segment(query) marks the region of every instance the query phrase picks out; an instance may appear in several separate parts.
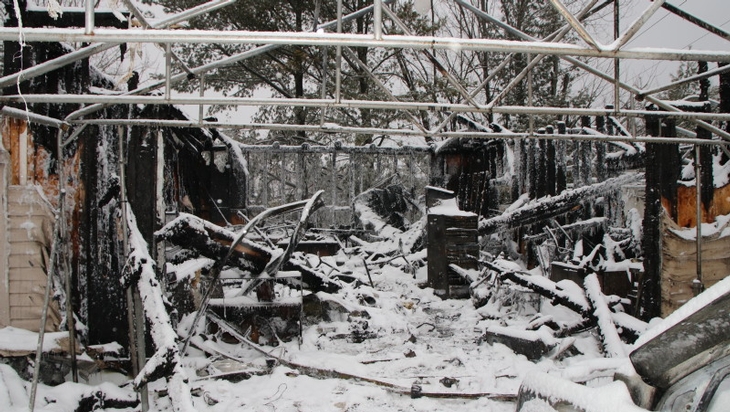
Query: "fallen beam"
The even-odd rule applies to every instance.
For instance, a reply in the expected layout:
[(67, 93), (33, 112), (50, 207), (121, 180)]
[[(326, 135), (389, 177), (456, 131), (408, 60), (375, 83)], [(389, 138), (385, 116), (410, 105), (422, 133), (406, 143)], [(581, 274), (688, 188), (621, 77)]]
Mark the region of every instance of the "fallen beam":
[(581, 203), (591, 199), (617, 190), (625, 185), (639, 181), (644, 178), (644, 173), (633, 173), (609, 179), (603, 182), (571, 190), (567, 190), (559, 195), (543, 197), (513, 211), (488, 219), (480, 221), (478, 229), (480, 235), (489, 235), (504, 230), (513, 229), (534, 224), (558, 216), (565, 214), (580, 207)]

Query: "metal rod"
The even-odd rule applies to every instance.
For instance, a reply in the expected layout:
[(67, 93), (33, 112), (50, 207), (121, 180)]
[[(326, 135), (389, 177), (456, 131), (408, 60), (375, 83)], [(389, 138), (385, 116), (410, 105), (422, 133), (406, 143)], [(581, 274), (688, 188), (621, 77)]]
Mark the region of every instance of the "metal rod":
[(586, 43), (598, 51), (602, 48), (590, 34), (585, 28), (576, 16), (574, 16), (560, 0), (550, 0), (553, 5), (558, 11), (566, 20)]
[[(342, 127), (325, 127), (302, 125), (263, 124), (249, 123), (230, 124), (214, 123), (205, 123), (201, 125), (196, 122), (150, 119), (128, 120), (98, 119), (76, 121), (77, 124), (119, 124), (154, 127), (171, 127), (188, 128), (192, 127), (213, 128), (242, 128), (256, 130), (304, 130), (309, 132), (336, 133), (384, 134), (406, 136), (424, 136), (423, 132), (415, 130), (401, 129)], [(606, 142), (648, 142), (682, 144), (692, 144), (726, 146), (730, 146), (730, 141), (689, 138), (667, 138), (631, 136), (616, 136), (600, 134), (585, 135), (571, 134), (533, 135), (520, 132), (496, 133), (456, 131), (458, 132), (427, 133), (426, 136), (447, 138), (454, 137), (499, 139), (531, 138), (553, 140), (593, 141)], [(388, 148), (364, 146), (360, 149), (343, 146), (342, 151), (355, 151), (360, 150), (374, 153)], [(307, 151), (300, 146), (294, 146), (300, 151)], [(409, 150), (428, 150), (420, 149), (409, 146)], [(644, 111), (656, 115), (657, 111)], [(658, 112), (663, 114), (669, 112)]]
[[(616, 58), (614, 60), (614, 108), (618, 109), (621, 107), (620, 102), (620, 59)], [(620, 27), (619, 0), (614, 0), (614, 40), (617, 40), (620, 35)]]
[(165, 99), (170, 101), (171, 93), (171, 84), (170, 80), (171, 76), (171, 46), (168, 42), (165, 46)]
[(377, 40), (381, 40), (383, 36), (382, 31), (382, 25), (383, 7), (382, 0), (374, 0), (373, 4), (374, 4), (373, 18), (374, 32), (374, 38)]
[[(462, 50), (492, 52), (514, 52), (568, 56), (574, 56), (647, 60), (700, 61), (730, 62), (730, 52), (714, 50), (694, 50), (655, 48), (606, 49), (598, 50), (573, 44), (567, 44), (491, 39), (475, 39), (448, 37), (385, 35), (379, 40), (375, 40), (373, 36), (352, 33), (270, 32), (199, 30), (170, 30), (116, 29), (98, 28), (93, 35), (88, 35), (77, 29), (55, 28), (23, 28), (23, 36), (27, 42), (88, 42), (125, 43), (129, 42), (180, 43), (204, 44), (208, 43), (249, 45), (256, 44), (278, 45), (325, 46), (373, 47), (396, 48)], [(20, 33), (19, 28), (0, 28), (0, 41), (16, 41)]]
[(90, 35), (94, 33), (95, 17), (94, 6), (95, 0), (86, 0), (85, 5), (85, 27), (84, 34)]
[[(76, 336), (71, 283), (72, 283), (72, 275), (67, 264), (67, 260), (68, 253), (60, 253), (59, 258), (62, 270), (65, 275), (66, 313), (66, 322), (69, 335), (69, 345), (72, 349), (70, 354), (71, 356), (71, 372), (73, 382), (78, 383), (78, 366), (75, 349), (76, 345)], [(60, 128), (58, 131), (56, 144), (58, 176), (58, 222), (60, 234), (60, 241), (63, 246), (67, 244), (66, 212), (65, 207), (66, 183), (64, 170), (63, 143), (64, 131)]]
[[(205, 89), (205, 74), (201, 74), (199, 77), (199, 95), (202, 99), (204, 97)], [(199, 118), (198, 120), (199, 124), (203, 123), (204, 113), (204, 105), (200, 103), (199, 108)]]
[(61, 120), (38, 114), (29, 111), (8, 106), (4, 106), (0, 111), (0, 113), (4, 116), (15, 118), (30, 122), (48, 126), (63, 130), (64, 131), (68, 130), (69, 124)]
[[(448, 103), (356, 100), (343, 100), (338, 103), (333, 100), (307, 99), (254, 98), (240, 97), (210, 97), (180, 96), (167, 99), (163, 96), (111, 95), (66, 95), (46, 94), (0, 95), (0, 102), (20, 102), (24, 100), (29, 103), (95, 103), (103, 105), (116, 104), (159, 104), (253, 106), (267, 105), (272, 106), (329, 107), (439, 111), (454, 111), (462, 113), (530, 114), (541, 115), (613, 115), (635, 117), (657, 112), (642, 110), (622, 110), (594, 108), (537, 107), (519, 106), (497, 106), (487, 109), (478, 109), (469, 105)], [(669, 103), (647, 96), (647, 99), (668, 112), (660, 114), (668, 117), (681, 119), (730, 120), (730, 114), (720, 113), (703, 113), (685, 112), (675, 108)], [(712, 130), (714, 134), (723, 135), (719, 133)], [(69, 123), (78, 122), (72, 119)], [(621, 82), (622, 87), (627, 87)], [(637, 92), (632, 88), (632, 92)]]
[(720, 66), (715, 69), (711, 70), (681, 79), (653, 89), (645, 90), (641, 90), (639, 94), (637, 94), (637, 98), (640, 99), (647, 95), (650, 95), (674, 88), (681, 85), (699, 80), (705, 79), (725, 72), (730, 71), (730, 65), (726, 65), (724, 66)]
[(631, 39), (643, 26), (664, 3), (664, 0), (653, 0), (652, 5), (647, 8), (629, 27), (626, 31), (613, 42), (608, 48), (613, 51), (617, 51)]
[(697, 282), (698, 280), (701, 287), (702, 283), (702, 228), (701, 230), (702, 222), (702, 208), (701, 203), (702, 199), (701, 192), (701, 167), (702, 169), (701, 160), (701, 151), (699, 145), (695, 145), (695, 171), (696, 193), (696, 260)]
[[(73, 62), (84, 59), (93, 55), (118, 46), (116, 43), (109, 44), (105, 43), (100, 43), (91, 45), (56, 58), (36, 65), (27, 69), (0, 78), (0, 88), (8, 87), (15, 84), (21, 80), (27, 80), (41, 75), (62, 67)], [(159, 29), (188, 19), (197, 15), (217, 9), (236, 2), (238, 0), (215, 0), (181, 13), (171, 16), (164, 20), (151, 24), (151, 28)]]
[(682, 10), (677, 7), (665, 2), (662, 5), (662, 7), (671, 12), (696, 25), (712, 33), (725, 39), (726, 40), (730, 41), (730, 33), (718, 27), (704, 21)]
[[(336, 48), (336, 64), (335, 87), (335, 101), (340, 103), (341, 93), (341, 67), (342, 55), (341, 46), (337, 45)], [(337, 33), (342, 33), (342, 15), (343, 9), (342, 0), (337, 0), (337, 18), (336, 29)]]

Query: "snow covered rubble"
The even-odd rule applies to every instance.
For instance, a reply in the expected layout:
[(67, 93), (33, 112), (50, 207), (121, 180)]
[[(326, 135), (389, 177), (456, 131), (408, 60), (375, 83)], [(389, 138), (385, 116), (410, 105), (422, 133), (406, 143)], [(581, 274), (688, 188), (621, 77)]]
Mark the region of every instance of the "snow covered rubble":
[[(618, 339), (611, 325), (621, 325), (621, 312), (606, 313), (620, 307), (620, 300), (602, 295), (594, 279), (587, 280), (588, 297), (581, 287), (566, 280), (556, 284), (543, 277), (540, 268), (528, 272), (520, 262), (497, 260), (491, 264), (511, 277), (475, 278), (476, 287), (488, 283), (493, 292), (482, 307), (469, 300), (442, 300), (427, 286), (426, 252), (415, 247), (414, 232), (393, 231), (394, 237), (380, 241), (361, 241), (331, 257), (295, 254), (294, 258), (313, 266), (329, 267), (349, 276), (350, 282), (337, 281), (340, 290), (311, 292), (307, 298), (321, 303), (322, 312), (306, 312), (301, 344), (296, 339), (267, 346), (239, 342), (220, 332), (210, 332), (201, 326), (179, 363), (191, 394), (193, 408), (200, 411), (249, 410), (355, 411), (360, 410), (408, 411), (430, 410), (514, 411), (519, 386), (558, 398), (565, 397), (596, 410), (641, 410), (632, 403), (626, 386), (613, 380), (614, 373), (635, 374), (627, 356), (633, 346)], [(36, 411), (92, 410), (95, 404), (102, 409), (124, 406), (113, 402), (137, 399), (129, 378), (106, 371), (93, 373), (85, 384), (65, 383), (59, 387), (40, 386)], [(0, 406), (9, 411), (26, 410), (29, 383), (8, 367), (0, 368)], [(149, 383), (152, 411), (180, 410), (171, 404), (170, 387), (163, 378)], [(489, 340), (494, 334), (546, 347), (537, 356), (518, 354), (504, 343)], [(198, 258), (170, 268), (178, 280), (191, 279), (196, 271), (211, 263), (208, 258)], [(525, 401), (522, 411), (552, 411), (546, 403), (536, 399)], [(553, 293), (552, 302), (542, 298), (515, 279)], [(187, 314), (176, 327), (179, 336), (187, 335), (193, 317)], [(21, 331), (4, 329), (1, 342), (15, 342)], [(591, 307), (595, 307), (597, 328), (584, 323)], [(646, 326), (632, 318), (627, 327), (642, 332)], [(280, 296), (292, 293), (285, 287), (278, 287)], [(34, 351), (34, 340), (29, 339), (30, 352)], [(712, 287), (707, 295), (717, 294)]]

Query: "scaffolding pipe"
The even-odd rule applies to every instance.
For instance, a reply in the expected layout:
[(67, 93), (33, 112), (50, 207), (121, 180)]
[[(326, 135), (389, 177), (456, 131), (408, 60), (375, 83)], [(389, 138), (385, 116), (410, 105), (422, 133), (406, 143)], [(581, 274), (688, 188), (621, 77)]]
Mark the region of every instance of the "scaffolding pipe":
[[(55, 28), (23, 28), (22, 34), (27, 42), (86, 42), (125, 43), (129, 42), (148, 43), (235, 44), (244, 45), (263, 44), (272, 45), (325, 46), (374, 47), (395, 48), (461, 50), (491, 52), (513, 52), (567, 56), (595, 57), (600, 58), (622, 58), (644, 60), (699, 61), (730, 62), (730, 52), (711, 50), (692, 50), (657, 48), (606, 49), (598, 50), (573, 44), (548, 43), (536, 41), (522, 41), (491, 39), (474, 39), (450, 37), (383, 35), (381, 40), (375, 40), (373, 36), (353, 33), (269, 32), (198, 30), (172, 30), (116, 29), (98, 28), (93, 35), (88, 35), (77, 29)], [(0, 28), (0, 41), (16, 41), (20, 32), (18, 28)]]
[(577, 17), (571, 13), (563, 3), (559, 0), (550, 0), (553, 5), (569, 24), (587, 44), (597, 50), (601, 50), (602, 47), (588, 32)]
[[(340, 103), (341, 93), (341, 67), (342, 53), (341, 46), (337, 45), (336, 48), (336, 65), (335, 88), (335, 98), (336, 102)], [(337, 0), (337, 13), (336, 30), (338, 34), (342, 32), (342, 13), (343, 9), (342, 0)]]
[(0, 111), (1, 115), (18, 119), (59, 129), (67, 131), (69, 127), (69, 123), (57, 119), (31, 112), (28, 110), (23, 110), (8, 106), (4, 106)]
[(381, 40), (383, 35), (382, 32), (382, 25), (383, 7), (382, 0), (374, 0), (373, 4), (374, 4), (373, 14), (374, 36), (375, 40)]
[[(52, 103), (95, 104), (103, 105), (118, 104), (161, 104), (241, 106), (273, 106), (347, 108), (355, 108), (438, 111), (454, 111), (462, 113), (528, 114), (541, 115), (583, 115), (592, 116), (601, 115), (605, 116), (610, 115), (630, 117), (638, 117), (657, 112), (645, 110), (620, 110), (600, 108), (544, 107), (514, 106), (496, 106), (489, 109), (476, 109), (470, 105), (449, 103), (357, 100), (342, 100), (339, 104), (331, 99), (289, 99), (233, 97), (212, 97), (180, 96), (167, 99), (163, 96), (113, 95), (68, 95), (46, 94), (0, 95), (0, 102)], [(712, 120), (730, 121), (730, 113), (715, 113), (685, 112), (675, 108), (666, 102), (651, 97), (651, 101), (666, 111), (660, 115), (677, 119)], [(76, 120), (68, 120), (69, 123), (76, 123)], [(712, 132), (722, 136), (724, 132), (717, 133)]]
[(624, 45), (633, 38), (633, 37), (644, 25), (664, 3), (664, 0), (653, 0), (652, 5), (647, 8), (629, 27), (629, 28), (610, 45), (607, 47), (612, 51), (617, 52)]
[[(126, 120), (104, 119), (77, 120), (74, 124), (119, 124), (152, 127), (203, 128), (230, 128), (260, 130), (270, 130), (318, 132), (329, 134), (335, 133), (352, 134), (369, 134), (403, 136), (422, 136), (446, 138), (467, 138), (504, 139), (527, 138), (552, 140), (592, 141), (609, 143), (616, 142), (638, 143), (637, 142), (711, 145), (723, 147), (730, 146), (730, 141), (689, 138), (671, 138), (628, 136), (614, 136), (597, 133), (588, 135), (567, 134), (534, 135), (519, 132), (497, 133), (457, 131), (453, 132), (429, 133), (425, 134), (421, 131), (408, 129), (366, 128), (330, 126), (266, 124), (246, 123), (231, 124), (215, 123), (207, 123), (200, 124), (196, 122), (152, 119)], [(365, 145), (361, 150), (374, 150)], [(295, 146), (300, 151), (306, 151), (300, 146)], [(656, 110), (650, 113), (657, 114)]]
[(84, 33), (87, 35), (92, 35), (94, 31), (95, 19), (94, 5), (95, 1), (93, 0), (86, 0), (85, 5), (85, 28)]
[(702, 231), (701, 227), (702, 225), (701, 186), (702, 188), (701, 181), (701, 153), (699, 145), (695, 145), (695, 171), (696, 193), (696, 267), (697, 275), (696, 279), (697, 287), (701, 290), (703, 286), (702, 277)]

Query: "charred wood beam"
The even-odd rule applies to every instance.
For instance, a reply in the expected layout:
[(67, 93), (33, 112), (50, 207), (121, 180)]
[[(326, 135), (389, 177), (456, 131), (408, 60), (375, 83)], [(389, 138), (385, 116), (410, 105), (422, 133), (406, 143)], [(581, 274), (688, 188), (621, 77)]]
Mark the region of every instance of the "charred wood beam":
[[(181, 213), (180, 216), (155, 233), (155, 237), (157, 241), (165, 240), (184, 248), (194, 250), (209, 258), (218, 261), (228, 254), (229, 249), (235, 238), (235, 233), (193, 215)], [(243, 239), (233, 250), (227, 263), (242, 270), (258, 274), (265, 268), (271, 257), (271, 253), (256, 243)]]
[(194, 412), (195, 408), (193, 404), (187, 376), (182, 366), (180, 354), (177, 342), (177, 335), (173, 328), (165, 306), (162, 290), (156, 276), (156, 265), (149, 252), (148, 246), (138, 228), (131, 207), (127, 206), (127, 216), (129, 231), (129, 239), (130, 253), (128, 257), (127, 269), (123, 275), (122, 281), (125, 285), (137, 288), (144, 307), (144, 313), (151, 329), (151, 335), (156, 351), (133, 381), (134, 387), (138, 390), (151, 380), (164, 377), (167, 381), (170, 399), (173, 409), (178, 412)]
[[(593, 231), (599, 229), (606, 230), (608, 226), (608, 217), (598, 217), (586, 220), (585, 220), (570, 224), (558, 226), (559, 230), (554, 232), (554, 234), (557, 238), (561, 238), (567, 234), (570, 234), (575, 232), (580, 233), (587, 231)], [(548, 232), (526, 237), (525, 240), (532, 242), (539, 242), (544, 240), (551, 236)]]
[(581, 203), (591, 198), (605, 195), (610, 192), (618, 190), (621, 186), (638, 181), (644, 177), (644, 173), (634, 173), (610, 179), (603, 182), (564, 192), (556, 196), (539, 199), (520, 208), (493, 218), (480, 221), (478, 230), (480, 235), (488, 235), (501, 230), (513, 229), (537, 223), (567, 213), (580, 207)]
[[(554, 304), (558, 304), (572, 310), (582, 316), (584, 321), (558, 332), (562, 336), (566, 336), (573, 331), (583, 330), (597, 325), (599, 321), (591, 304), (585, 297), (565, 290), (551, 280), (541, 276), (507, 270), (499, 266), (490, 263), (484, 262), (490, 269), (496, 271), (502, 280), (508, 280), (516, 284), (527, 288), (550, 300)], [(610, 320), (620, 328), (620, 336), (629, 342), (633, 342), (645, 331), (637, 329), (638, 322), (631, 322), (627, 321), (611, 311)]]
[[(156, 240), (165, 240), (182, 247), (192, 250), (217, 261), (223, 258), (228, 251), (235, 238), (235, 233), (192, 215), (182, 214), (156, 233)], [(244, 239), (234, 249), (226, 264), (257, 275), (263, 272), (271, 257), (271, 252), (258, 244)], [(308, 267), (303, 259), (292, 258), (282, 266), (287, 270), (296, 270), (302, 272), (302, 280), (313, 290), (321, 290), (333, 293), (340, 289), (340, 285), (329, 279), (318, 271)]]
[(604, 353), (610, 357), (615, 358), (626, 357), (626, 354), (611, 316), (611, 312), (601, 291), (601, 287), (596, 273), (592, 273), (585, 277), (584, 282), (584, 289), (589, 303), (592, 309), (592, 314), (596, 321)]

